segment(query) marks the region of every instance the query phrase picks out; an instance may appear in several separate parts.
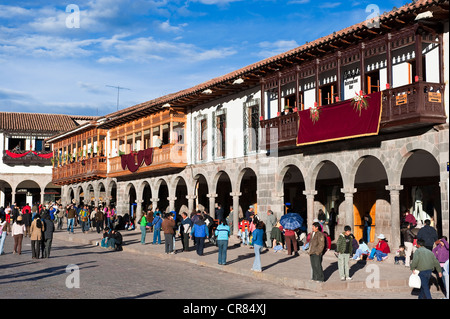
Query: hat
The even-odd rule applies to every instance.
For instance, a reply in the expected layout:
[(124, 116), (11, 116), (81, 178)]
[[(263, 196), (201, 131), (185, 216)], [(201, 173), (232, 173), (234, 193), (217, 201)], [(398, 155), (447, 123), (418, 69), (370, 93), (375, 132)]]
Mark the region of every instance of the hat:
[(382, 234), (381, 234), (376, 238), (381, 239), (385, 239), (385, 236)]
[(252, 205), (249, 206), (250, 209), (255, 207)]

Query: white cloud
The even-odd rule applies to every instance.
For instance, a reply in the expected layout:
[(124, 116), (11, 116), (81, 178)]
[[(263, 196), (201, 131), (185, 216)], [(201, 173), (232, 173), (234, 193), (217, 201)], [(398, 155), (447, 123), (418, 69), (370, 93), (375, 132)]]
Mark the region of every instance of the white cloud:
[(189, 24), (185, 23), (181, 24), (177, 26), (174, 26), (170, 24), (169, 20), (166, 21), (161, 23), (160, 22), (159, 27), (160, 29), (166, 32), (179, 32), (183, 30), (183, 28), (187, 26)]
[(274, 42), (264, 41), (259, 43), (259, 46), (261, 49), (258, 54), (260, 56), (264, 58), (265, 58), (279, 54), (290, 50), (295, 48), (299, 46), (295, 40), (279, 40)]

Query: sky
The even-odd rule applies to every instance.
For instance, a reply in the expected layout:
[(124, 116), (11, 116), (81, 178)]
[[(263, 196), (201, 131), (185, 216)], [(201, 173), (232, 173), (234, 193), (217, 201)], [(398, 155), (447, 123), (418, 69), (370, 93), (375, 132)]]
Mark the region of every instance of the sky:
[[(384, 12), (403, 5), (408, 1), (390, 0), (381, 1), (369, 0), (335, 1), (293, 0), (284, 1), (274, 0), (59, 0), (11, 1), (0, 0), (0, 111), (102, 116), (167, 94), (183, 90), (272, 56), (289, 50), (357, 23), (364, 21), (371, 15)], [(121, 87), (117, 106), (117, 87)]]

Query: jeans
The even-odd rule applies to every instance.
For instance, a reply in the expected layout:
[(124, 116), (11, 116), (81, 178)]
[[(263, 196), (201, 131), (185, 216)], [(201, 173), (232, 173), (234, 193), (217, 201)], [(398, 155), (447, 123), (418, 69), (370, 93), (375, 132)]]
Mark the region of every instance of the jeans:
[(362, 255), (360, 254), (366, 254), (370, 252), (366, 250), (367, 251), (364, 251), (358, 248), (352, 258), (355, 260), (360, 259), (358, 258)]
[(260, 245), (254, 244), (254, 248), (255, 256), (253, 265), (252, 270), (261, 271), (261, 260), (260, 255), (262, 248), (262, 246)]
[(245, 232), (241, 232), (241, 236), (242, 242), (244, 245), (249, 245), (249, 239), (248, 230), (243, 231)]
[(419, 277), (421, 280), (421, 286), (419, 296), (418, 298), (421, 299), (432, 299), (430, 291), (429, 281), (431, 276), (432, 271), (430, 270), (426, 270), (424, 271), (420, 271), (419, 273)]
[(225, 265), (226, 263), (227, 252), (228, 240), (218, 240), (217, 242), (219, 251), (218, 252), (218, 264), (221, 265)]
[(195, 237), (196, 251), (199, 256), (202, 256), (203, 254), (204, 245), (205, 239), (207, 237)]
[(4, 248), (4, 243), (7, 236), (6, 228), (2, 233), (1, 237), (0, 238), (0, 255), (3, 254)]
[(349, 264), (350, 254), (340, 253), (338, 257), (338, 264), (339, 274), (340, 278), (350, 278), (349, 273)]
[(73, 233), (74, 231), (73, 232), (74, 224), (74, 218), (68, 218), (67, 232), (68, 231), (69, 231)]
[(153, 244), (156, 244), (156, 241), (158, 241), (158, 244), (161, 244), (161, 232), (160, 234), (161, 230), (159, 229), (154, 229), (153, 238)]
[(145, 244), (146, 232), (146, 226), (142, 226), (141, 224), (140, 228), (141, 232), (141, 244)]
[(173, 234), (164, 234), (165, 242), (165, 253), (172, 253), (173, 251)]
[(365, 243), (369, 243), (370, 241), (371, 226), (365, 226), (363, 230), (363, 239)]

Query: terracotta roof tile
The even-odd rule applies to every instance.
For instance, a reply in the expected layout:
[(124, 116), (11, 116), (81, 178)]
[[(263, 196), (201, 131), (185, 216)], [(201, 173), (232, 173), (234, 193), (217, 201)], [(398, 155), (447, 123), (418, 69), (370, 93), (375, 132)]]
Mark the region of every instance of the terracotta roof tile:
[(56, 133), (71, 130), (79, 126), (78, 121), (88, 121), (96, 119), (98, 117), (84, 116), (76, 116), (57, 114), (22, 113), (10, 112), (0, 112), (0, 131), (17, 132), (29, 132)]

